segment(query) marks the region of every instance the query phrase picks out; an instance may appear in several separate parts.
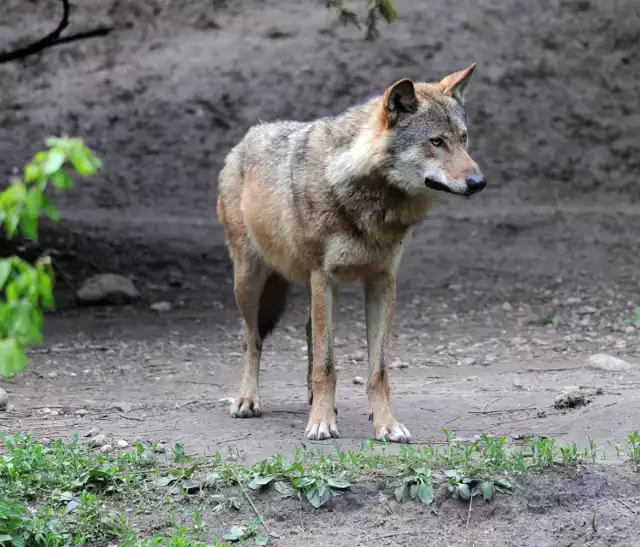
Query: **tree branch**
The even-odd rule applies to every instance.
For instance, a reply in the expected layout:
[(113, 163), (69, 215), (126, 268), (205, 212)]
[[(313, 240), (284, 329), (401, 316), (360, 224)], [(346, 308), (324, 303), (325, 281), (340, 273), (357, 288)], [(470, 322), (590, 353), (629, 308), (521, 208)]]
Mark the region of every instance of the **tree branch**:
[(26, 46), (12, 51), (4, 52), (0, 52), (0, 64), (27, 57), (54, 46), (79, 40), (107, 35), (113, 28), (106, 26), (101, 26), (94, 29), (66, 36), (60, 36), (69, 23), (69, 19), (70, 9), (69, 0), (61, 0), (63, 7), (63, 12), (62, 17), (56, 29), (41, 39)]

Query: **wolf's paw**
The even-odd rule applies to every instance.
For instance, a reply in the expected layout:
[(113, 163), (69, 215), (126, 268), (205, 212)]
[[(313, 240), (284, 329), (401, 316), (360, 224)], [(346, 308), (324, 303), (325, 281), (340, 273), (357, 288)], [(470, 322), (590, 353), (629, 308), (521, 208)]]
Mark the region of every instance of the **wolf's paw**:
[(305, 432), (306, 438), (310, 440), (322, 440), (332, 438), (338, 438), (339, 436), (336, 420), (335, 419), (330, 421), (323, 421), (316, 423), (312, 423), (310, 419)]
[(259, 398), (250, 396), (240, 396), (233, 401), (230, 407), (230, 414), (232, 418), (247, 418), (258, 417), (262, 415)]
[(335, 407), (332, 405), (327, 408), (320, 405), (315, 406), (317, 407), (312, 407), (309, 420), (305, 432), (307, 439), (312, 440), (322, 440), (332, 438), (339, 438), (339, 433), (337, 427), (336, 414)]
[(379, 424), (375, 426), (375, 436), (377, 440), (383, 440), (391, 442), (404, 443), (411, 443), (411, 435), (408, 429), (402, 424), (398, 422), (392, 422), (387, 424)]

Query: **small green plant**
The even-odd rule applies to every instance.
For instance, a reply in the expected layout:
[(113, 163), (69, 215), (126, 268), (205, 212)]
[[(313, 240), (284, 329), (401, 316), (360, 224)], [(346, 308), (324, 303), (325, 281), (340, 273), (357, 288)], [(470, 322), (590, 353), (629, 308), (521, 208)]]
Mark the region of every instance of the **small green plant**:
[(589, 452), (587, 449), (583, 450), (580, 450), (577, 444), (574, 442), (566, 447), (560, 447), (563, 463), (566, 465), (578, 465), (582, 463), (589, 457)]
[(364, 24), (366, 31), (365, 35), (367, 40), (376, 40), (380, 35), (378, 28), (381, 19), (390, 24), (397, 20), (397, 13), (394, 0), (366, 0), (367, 11), (366, 15), (363, 19), (355, 12), (347, 8), (344, 0), (325, 0), (325, 5), (328, 9), (336, 12), (341, 23), (345, 26), (354, 26), (360, 30)]
[(634, 317), (633, 322), (634, 326), (640, 329), (640, 306), (639, 306), (634, 309)]
[(257, 545), (268, 545), (268, 536), (260, 532), (259, 529), (262, 524), (262, 519), (257, 517), (250, 523), (246, 526), (240, 526), (234, 525), (229, 532), (224, 537), (225, 541), (234, 542), (251, 543)]
[[(54, 221), (59, 221), (60, 214), (48, 197), (46, 192), (50, 186), (57, 190), (69, 190), (73, 185), (68, 170), (74, 170), (83, 177), (93, 175), (100, 167), (100, 162), (80, 139), (57, 138), (51, 137), (46, 140), (47, 150), (39, 152), (25, 167), (22, 177), (11, 177), (9, 186), (0, 194), (0, 222), (8, 239), (20, 236), (34, 243), (38, 242), (38, 221), (42, 212)], [(30, 345), (40, 343), (44, 311), (54, 307), (53, 288), (53, 272), (49, 256), (40, 257), (33, 265), (16, 256), (0, 260), (0, 289), (2, 296), (0, 303), (0, 376), (7, 377), (22, 370), (27, 363), (26, 348)]]
[(640, 469), (640, 431), (637, 430), (628, 435), (628, 440), (629, 456), (630, 460), (634, 463), (637, 468)]
[(531, 323), (538, 326), (544, 326), (553, 324), (555, 316), (554, 314), (549, 314), (537, 318), (533, 320), (532, 321)]
[(414, 500), (419, 499), (422, 504), (429, 505), (435, 500), (435, 494), (433, 486), (431, 482), (431, 470), (427, 468), (423, 467), (414, 468), (409, 466), (406, 473), (402, 478), (400, 484), (395, 488), (394, 495), (397, 501), (401, 503), (410, 499)]

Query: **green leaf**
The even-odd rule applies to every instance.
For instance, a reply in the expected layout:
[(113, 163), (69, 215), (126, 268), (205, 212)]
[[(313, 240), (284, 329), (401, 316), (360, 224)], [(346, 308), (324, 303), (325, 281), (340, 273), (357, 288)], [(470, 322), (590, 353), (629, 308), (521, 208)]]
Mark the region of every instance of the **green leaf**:
[(297, 482), (297, 488), (300, 489), (304, 489), (311, 486), (311, 485), (315, 484), (316, 480), (314, 478), (310, 477), (301, 477)]
[(73, 181), (65, 171), (59, 170), (51, 175), (51, 181), (55, 188), (62, 190), (67, 190), (73, 188)]
[(161, 487), (165, 487), (175, 480), (173, 477), (165, 476), (157, 476), (154, 482), (157, 486)]
[(258, 476), (253, 478), (253, 479), (248, 485), (250, 489), (254, 490), (258, 490), (267, 485), (273, 481), (273, 477), (263, 476)]
[(396, 499), (399, 503), (401, 503), (408, 499), (409, 493), (409, 489), (407, 484), (403, 483), (394, 490), (394, 495)]
[(20, 220), (20, 228), (24, 236), (32, 240), (33, 241), (37, 241), (38, 237), (38, 227), (37, 220), (24, 214)]
[(266, 546), (268, 543), (268, 536), (262, 533), (258, 532), (254, 535), (254, 539), (255, 545)]
[(415, 483), (410, 486), (409, 493), (411, 499), (415, 499), (417, 497), (418, 491), (418, 484)]
[(340, 489), (346, 489), (350, 487), (351, 486), (349, 482), (343, 479), (335, 478), (329, 478), (328, 481), (329, 486), (333, 488)]
[(25, 205), (26, 209), (30, 216), (34, 218), (38, 218), (40, 214), (42, 206), (42, 189), (34, 186), (29, 189), (26, 196), (25, 201)]
[(241, 526), (233, 525), (230, 530), (224, 537), (225, 540), (235, 542), (239, 541), (244, 538), (245, 528)]
[(60, 213), (56, 207), (52, 203), (44, 194), (42, 197), (42, 208), (48, 217), (55, 222), (58, 222), (60, 219)]
[(10, 535), (4, 534), (0, 534), (0, 542), (7, 542), (12, 541), (12, 536)]
[(5, 284), (11, 273), (12, 269), (12, 265), (10, 261), (4, 259), (0, 261), (0, 288), (4, 287)]
[(459, 496), (459, 497), (465, 500), (469, 500), (471, 496), (471, 492), (470, 487), (466, 484), (459, 484), (457, 488), (457, 492)]
[(330, 490), (326, 484), (319, 484), (314, 487), (308, 490), (306, 494), (307, 499), (312, 506), (316, 509), (324, 505), (329, 501), (330, 497)]
[(75, 150), (70, 153), (70, 161), (74, 168), (80, 175), (85, 176), (89, 176), (95, 174), (96, 170), (96, 165), (92, 162), (90, 157), (83, 151), (79, 150)]
[(479, 487), (482, 493), (484, 501), (489, 501), (493, 498), (495, 491), (495, 487), (493, 483), (494, 482), (487, 481), (480, 483)]
[(24, 181), (28, 183), (28, 182), (32, 182), (36, 180), (40, 176), (41, 172), (40, 168), (37, 164), (33, 163), (29, 163), (25, 166), (24, 173)]
[(433, 487), (431, 484), (421, 483), (418, 488), (418, 496), (420, 500), (424, 505), (428, 505), (432, 503), (435, 499), (435, 495)]
[(504, 478), (499, 478), (494, 480), (495, 485), (503, 488), (510, 489), (512, 488), (512, 485), (510, 481)]
[(292, 490), (290, 486), (286, 483), (282, 481), (276, 481), (274, 484), (274, 489), (279, 493), (284, 496), (289, 496), (292, 494)]
[(65, 161), (65, 154), (63, 151), (56, 148), (52, 148), (48, 153), (46, 159), (42, 165), (42, 169), (45, 175), (49, 176), (56, 172), (61, 168)]

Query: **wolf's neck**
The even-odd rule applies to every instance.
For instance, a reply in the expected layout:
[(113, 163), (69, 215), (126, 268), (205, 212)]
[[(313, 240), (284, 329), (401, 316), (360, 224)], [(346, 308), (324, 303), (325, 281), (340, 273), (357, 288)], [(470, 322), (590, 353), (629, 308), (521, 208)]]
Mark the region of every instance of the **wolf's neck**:
[(366, 103), (355, 107), (325, 122), (330, 136), (329, 152), (325, 165), (325, 175), (328, 183), (332, 185), (340, 185), (375, 175), (379, 168), (380, 159), (375, 150), (383, 143), (379, 141), (385, 137), (380, 134), (377, 117), (378, 99), (373, 99)]

